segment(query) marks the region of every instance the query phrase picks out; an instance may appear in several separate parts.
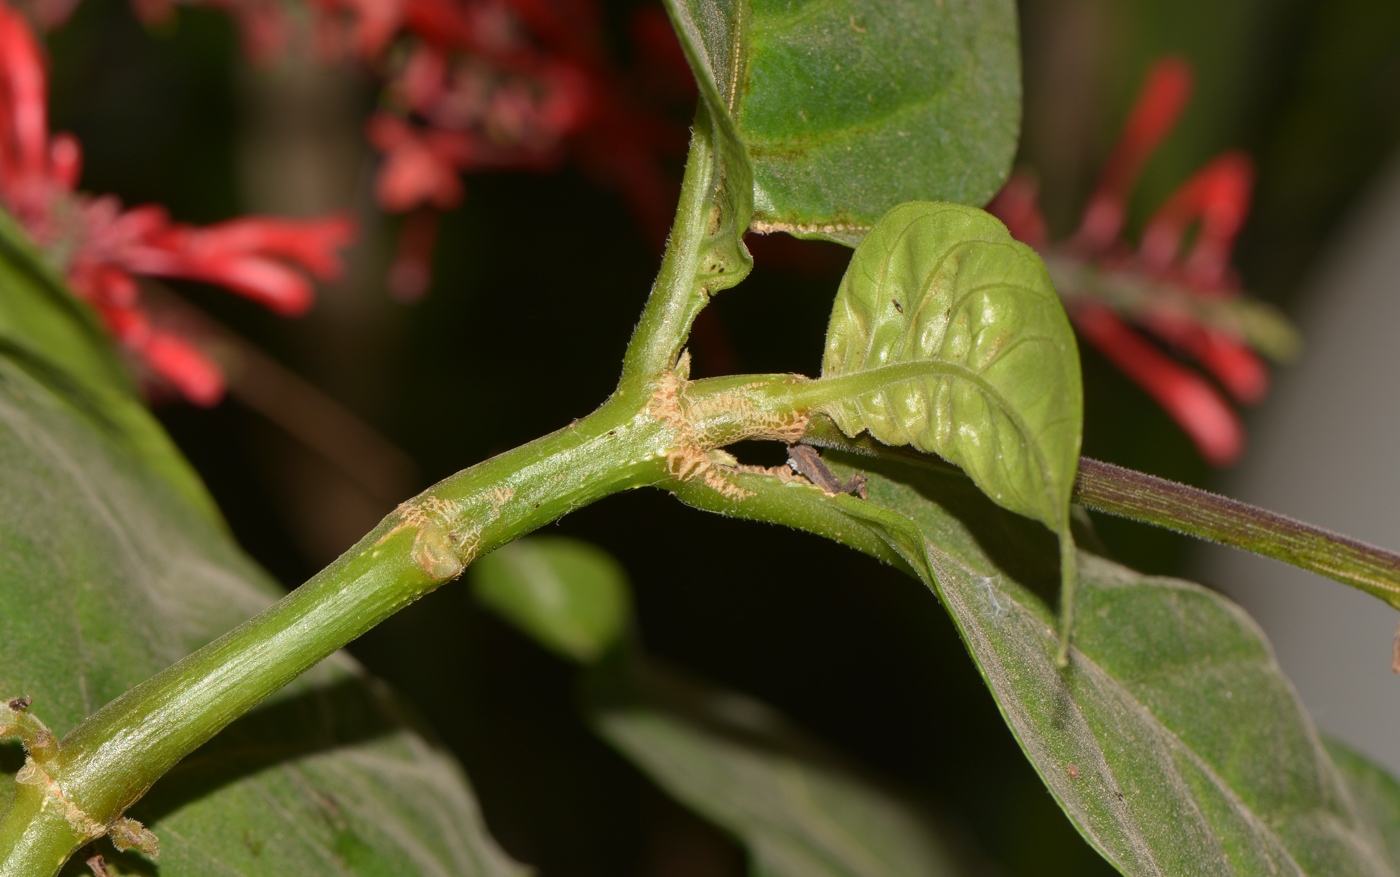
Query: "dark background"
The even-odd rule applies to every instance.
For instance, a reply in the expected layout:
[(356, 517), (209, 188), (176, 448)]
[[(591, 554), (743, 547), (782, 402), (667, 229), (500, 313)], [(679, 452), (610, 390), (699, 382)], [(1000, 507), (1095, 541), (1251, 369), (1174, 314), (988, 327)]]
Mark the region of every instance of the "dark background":
[[(376, 216), (369, 200), (374, 164), (359, 132), (377, 90), (371, 74), (297, 61), (254, 70), (241, 58), (233, 25), (217, 11), (181, 9), (173, 25), (147, 31), (117, 0), (85, 0), (76, 19), (52, 36), (54, 129), (75, 131), (86, 149), (85, 189), (168, 206), (178, 220), (207, 223), (247, 212), (312, 213), (350, 207), (364, 226), (347, 281), (325, 290), (314, 315), (287, 323), (217, 290), (181, 288), (190, 300), (302, 376), (403, 452), (366, 453), (358, 478), (291, 436), (276, 421), (233, 398), (213, 410), (166, 404), (159, 413), (215, 494), (243, 545), (290, 588), (303, 581), (405, 498), (438, 478), (584, 416), (609, 393), (660, 256), (618, 196), (570, 166), (552, 175), (500, 174), (469, 177), (465, 205), (444, 219), (431, 294), (415, 306), (390, 300), (383, 281), (397, 220)], [(1067, 823), (1018, 751), (937, 601), (920, 585), (853, 553), (802, 534), (704, 516), (657, 492), (638, 492), (588, 507), (547, 529), (597, 542), (624, 562), (634, 585), (643, 637), (650, 650), (700, 674), (769, 701), (830, 742), (926, 796), (997, 874), (1110, 873)], [(1149, 165), (1134, 200), (1135, 222), (1219, 150), (1243, 147), (1259, 162), (1257, 198), (1235, 260), (1252, 292), (1289, 309), (1302, 275), (1337, 223), (1392, 154), (1400, 119), (1400, 5), (1381, 0), (1033, 0), (1022, 4), (1026, 106), (1021, 164), (1038, 170), (1054, 236), (1069, 232), (1152, 58), (1176, 51), (1196, 67), (1196, 97), (1177, 130)], [(415, 703), (467, 766), (494, 836), (545, 876), (742, 874), (742, 855), (725, 837), (671, 803), (585, 729), (572, 704), (574, 671), (474, 604), (460, 582), (426, 598), (350, 647)], [(743, 286), (720, 295), (706, 331), (740, 370), (817, 372), (828, 307), (847, 255), (839, 246), (755, 241), (756, 269)], [(1086, 455), (1206, 486), (1213, 475), (1181, 432), (1127, 380), (1085, 349)], [(1151, 572), (1173, 572), (1183, 547), (1177, 537), (1118, 521), (1101, 521), (1101, 536), (1119, 559)], [(615, 3), (606, 10), (624, 55), (623, 24), (634, 3)], [(700, 355), (699, 371), (723, 362)]]

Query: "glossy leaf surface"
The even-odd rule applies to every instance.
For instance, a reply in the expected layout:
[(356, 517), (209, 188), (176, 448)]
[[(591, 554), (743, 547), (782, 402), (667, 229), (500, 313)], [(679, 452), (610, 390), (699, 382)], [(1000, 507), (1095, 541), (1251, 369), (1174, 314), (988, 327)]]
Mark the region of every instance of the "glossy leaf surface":
[(1043, 590), (1053, 580), (1054, 544), (983, 502), (958, 475), (879, 463), (870, 468), (870, 504), (842, 503), (894, 546), (942, 598), (1014, 734), (1045, 783), (1087, 840), (1125, 874), (1394, 874), (1391, 844), (1394, 782), (1367, 771), (1377, 797), (1390, 801), (1392, 816), (1379, 812), (1329, 754), (1255, 624), (1239, 608), (1214, 592), (1180, 580), (1147, 577), (1088, 553), (1079, 557), (1079, 620), (1068, 669), (1057, 668), (1052, 615), (1027, 585)]
[[(177, 456), (160, 466), (151, 456), (169, 441), (135, 398), (103, 394), (101, 373), (66, 368), (75, 361), (116, 362), (71, 324), (46, 291), (25, 281), (39, 270), (10, 253), (0, 268), (0, 298), (8, 315), (28, 309), (54, 321), (41, 357), (26, 358), (8, 347), (0, 357), (0, 606), (0, 693), (33, 697), (32, 712), (61, 736), (103, 704), (269, 605), (281, 591), (237, 549), (217, 522), (202, 513), (176, 476), (185, 466)], [(502, 875), (522, 872), (487, 837), (466, 780), (453, 761), (418, 731), (396, 700), (343, 656), (335, 656), (233, 725), (175, 769), (130, 811), (161, 837), (160, 873), (166, 877), (193, 875), (456, 874)], [(16, 741), (0, 744), (0, 806), (8, 802), (23, 754)], [(114, 873), (151, 873), (133, 854), (116, 856), (103, 844)], [(53, 346), (67, 337), (74, 349)], [(119, 388), (119, 372), (106, 378)]]
[(630, 606), (625, 570), (607, 552), (581, 540), (558, 537), (533, 537), (513, 542), (474, 563), (469, 572), (477, 598), (546, 647), (570, 659), (587, 663), (595, 660), (624, 635), (630, 621)]
[(911, 203), (890, 211), (857, 249), (837, 294), (828, 331), (822, 370), (823, 378), (842, 378), (842, 393), (822, 408), (849, 437), (866, 430), (883, 444), (913, 446), (957, 464), (1000, 505), (1041, 521), (1058, 533), (1064, 531), (1082, 431), (1082, 397), (1077, 350), (1072, 330), (1042, 262), (1030, 248), (1013, 240), (999, 221), (979, 210), (950, 204)]
[(643, 658), (629, 666), (605, 665), (595, 672), (589, 691), (590, 716), (598, 732), (676, 799), (734, 835), (748, 848), (754, 877), (933, 877), (961, 872), (936, 832), (930, 814), (825, 749), (762, 702), (688, 678)]
[(755, 228), (828, 238), (854, 245), (886, 210), (904, 201), (936, 199), (980, 205), (989, 200), (1006, 178), (1019, 135), (1020, 79), (1016, 9), (1009, 0), (822, 0), (669, 0), (671, 11), (705, 100), (714, 113), (729, 117), (753, 167)]

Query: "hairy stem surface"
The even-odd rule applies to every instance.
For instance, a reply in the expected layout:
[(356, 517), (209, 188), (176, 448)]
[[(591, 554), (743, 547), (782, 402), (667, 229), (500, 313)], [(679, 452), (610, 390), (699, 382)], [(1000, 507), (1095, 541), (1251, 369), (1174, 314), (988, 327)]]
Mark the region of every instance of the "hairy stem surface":
[(1323, 575), (1371, 594), (1400, 609), (1400, 555), (1221, 495), (1088, 458), (1081, 458), (1073, 496), (1074, 501), (1094, 510), (1150, 524), (1209, 541), (1244, 549)]

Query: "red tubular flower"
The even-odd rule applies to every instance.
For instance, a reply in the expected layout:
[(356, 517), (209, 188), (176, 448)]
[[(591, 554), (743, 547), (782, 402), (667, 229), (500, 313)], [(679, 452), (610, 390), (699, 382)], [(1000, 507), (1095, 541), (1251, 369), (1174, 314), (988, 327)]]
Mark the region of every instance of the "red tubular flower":
[(370, 142), (385, 153), (385, 161), (376, 178), (376, 198), (384, 208), (393, 212), (402, 212), (427, 203), (439, 209), (450, 209), (460, 203), (463, 193), (455, 159), (463, 158), (468, 151), (463, 137), (439, 131), (421, 132), (415, 130), (402, 120), (384, 113), (377, 113), (369, 121), (367, 131)]
[(46, 79), (40, 50), (26, 24), (17, 12), (0, 3), (0, 191), (6, 204), (21, 220), (36, 223), (46, 223), (49, 180), (49, 149), (46, 102)]
[(1268, 390), (1269, 374), (1261, 358), (1237, 339), (1222, 332), (1179, 316), (1162, 313), (1150, 313), (1143, 316), (1143, 325), (1185, 355), (1199, 362), (1238, 402), (1252, 404), (1262, 401)]
[(169, 333), (153, 331), (141, 352), (144, 359), (155, 373), (173, 385), (184, 398), (197, 405), (209, 408), (221, 401), (226, 389), (222, 371), (204, 353), (181, 337)]
[(335, 253), (350, 243), (355, 233), (354, 223), (347, 215), (338, 214), (311, 220), (290, 220), (274, 217), (243, 217), (202, 228), (184, 228), (181, 246), (186, 252), (216, 255), (259, 255), (282, 258), (303, 268), (320, 281), (338, 280), (343, 266)]
[(197, 405), (208, 407), (218, 403), (226, 390), (222, 372), (204, 353), (183, 339), (152, 327), (145, 313), (136, 308), (99, 304), (98, 311), (116, 338), (129, 350), (137, 354), (150, 370), (176, 388), (182, 396)]
[[(1172, 128), (1184, 108), (1191, 86), (1191, 72), (1182, 60), (1169, 58), (1154, 65), (1072, 238), (1058, 245), (1050, 245), (1032, 177), (1015, 173), (987, 209), (1004, 221), (1012, 235), (1044, 252), (1060, 292), (1080, 334), (1164, 407), (1191, 437), (1204, 457), (1215, 464), (1231, 463), (1243, 448), (1243, 430), (1237, 417), (1214, 387), (1155, 348), (1121, 318), (1129, 317), (1184, 356), (1194, 359), (1238, 401), (1247, 404), (1263, 399), (1270, 379), (1262, 360), (1237, 333), (1236, 324), (1208, 324), (1204, 302), (1228, 300), (1239, 294), (1229, 263), (1230, 251), (1247, 215), (1253, 179), (1253, 164), (1244, 154), (1230, 151), (1214, 159), (1182, 185), (1149, 220), (1134, 257), (1121, 239), (1128, 196), (1147, 159)], [(1182, 254), (1183, 242), (1193, 225), (1197, 228), (1187, 253)]]
[(120, 343), (188, 399), (203, 406), (216, 403), (225, 385), (216, 365), (188, 341), (151, 325), (140, 305), (136, 275), (194, 280), (222, 286), (289, 316), (304, 312), (313, 302), (313, 289), (304, 272), (323, 280), (334, 279), (341, 272), (337, 253), (353, 237), (353, 224), (344, 215), (306, 221), (256, 217), (238, 219), (202, 229), (172, 222), (164, 208), (150, 205), (124, 210), (112, 196), (95, 198), (74, 193), (81, 167), (81, 150), (75, 138), (64, 133), (50, 138), (47, 126), (45, 73), (37, 43), (21, 18), (0, 1), (0, 204), (11, 211), (36, 241), (59, 254), (72, 289), (96, 308)]
[(1083, 337), (1152, 397), (1181, 425), (1207, 460), (1215, 465), (1225, 465), (1237, 459), (1244, 446), (1244, 430), (1238, 417), (1216, 390), (1198, 376), (1176, 363), (1150, 344), (1106, 307), (1094, 302), (1084, 302), (1071, 309), (1072, 319)]
[(1189, 97), (1193, 77), (1189, 66), (1179, 58), (1170, 57), (1155, 63), (1117, 143), (1085, 208), (1080, 227), (1075, 236), (1079, 244), (1091, 252), (1102, 252), (1116, 240), (1124, 221), (1127, 197), (1147, 159), (1174, 126)]
[(1038, 183), (1032, 175), (1018, 171), (1011, 176), (986, 209), (1001, 220), (1013, 237), (1037, 249), (1045, 247), (1049, 241), (1048, 229), (1038, 202)]

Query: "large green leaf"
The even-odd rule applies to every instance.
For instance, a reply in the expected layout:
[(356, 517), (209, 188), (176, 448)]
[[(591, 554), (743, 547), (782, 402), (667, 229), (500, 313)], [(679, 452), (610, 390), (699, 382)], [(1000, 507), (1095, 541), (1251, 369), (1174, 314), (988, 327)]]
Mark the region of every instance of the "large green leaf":
[(916, 454), (865, 445), (878, 459), (827, 453), (837, 476), (866, 473), (869, 500), (829, 495), (807, 486), (739, 472), (729, 477), (750, 494), (742, 503), (723, 503), (695, 487), (678, 491), (687, 502), (736, 516), (788, 524), (825, 535), (904, 566), (939, 595), (1024, 753), (1081, 834), (1125, 875), (1400, 875), (1400, 787), (1378, 769), (1324, 746), (1256, 625), (1241, 609), (1214, 592), (1188, 582), (1142, 575), (1083, 551), (1079, 561), (1080, 617), (1067, 667), (1057, 667), (1052, 615), (1041, 596), (1054, 591), (1057, 544), (1040, 526), (995, 506), (962, 473), (941, 463), (912, 460)]
[(756, 229), (827, 238), (853, 244), (890, 208), (904, 201), (937, 199), (972, 204), (985, 204), (1005, 180), (1019, 135), (1020, 75), (1015, 6), (1007, 0), (667, 0), (707, 106), (732, 125), (752, 164)]
[(222, 518), (197, 476), (137, 398), (133, 386), (93, 313), (68, 292), (49, 264), (37, 252), (10, 216), (0, 209), (0, 291), (0, 353), (86, 413), (112, 438), (128, 447), (141, 458), (144, 464), (178, 491), (194, 509), (214, 521)]
[(864, 431), (888, 445), (911, 445), (957, 464), (1000, 505), (1041, 521), (1058, 533), (1065, 528), (1082, 433), (1082, 397), (1077, 350), (1072, 330), (1042, 262), (1031, 249), (1013, 239), (998, 220), (979, 210), (951, 204), (909, 203), (891, 210), (856, 250), (835, 298), (822, 367), (823, 378), (843, 378), (846, 394), (823, 407), (844, 433), (853, 437)]
[[(3, 324), (20, 343), (0, 348), (0, 607), (0, 694), (32, 696), (32, 712), (61, 736), (111, 699), (271, 604), (281, 590), (234, 546), (219, 523), (206, 514), (179, 473), (186, 470), (159, 428), (133, 397), (119, 398), (120, 377), (71, 367), (73, 363), (115, 362), (77, 322), (86, 318), (75, 304), (66, 318), (52, 291), (30, 282), (37, 269), (11, 250), (0, 261), (0, 313), (31, 313), (52, 321), (50, 333), (20, 333), (35, 322), (16, 319)], [(399, 703), (344, 656), (335, 656), (229, 728), (158, 783), (130, 814), (148, 822), (162, 840), (162, 875), (517, 874), (521, 871), (487, 837), (465, 778), (452, 760), (419, 731)], [(22, 752), (14, 741), (0, 745), (0, 806), (9, 802)], [(116, 873), (149, 873), (149, 866), (127, 855), (112, 858)]]
[(1051, 613), (1026, 584), (1044, 586), (1044, 570), (1054, 563), (1053, 543), (1028, 537), (993, 509), (981, 508), (955, 475), (878, 463), (870, 470), (869, 507), (846, 504), (883, 534), (941, 597), (1018, 741), (1048, 787), (1087, 840), (1125, 874), (1243, 874), (1376, 875), (1397, 873), (1372, 808), (1364, 807), (1323, 745), (1257, 626), (1242, 610), (1214, 592), (1185, 581), (1144, 576), (1091, 554), (1080, 555), (1079, 620), (1068, 667), (1058, 668)]
[(753, 877), (932, 877), (962, 873), (926, 811), (813, 740), (765, 704), (681, 675), (651, 660), (639, 659), (627, 665), (618, 660), (594, 670), (587, 701), (596, 730), (675, 798), (740, 839), (749, 850)]
[(1332, 759), (1349, 786), (1352, 797), (1358, 808), (1367, 814), (1370, 820), (1380, 831), (1379, 844), (1372, 838), (1370, 846), (1384, 851), (1384, 860), (1393, 873), (1400, 873), (1400, 784), (1382, 768), (1362, 755), (1336, 740), (1323, 740)]

